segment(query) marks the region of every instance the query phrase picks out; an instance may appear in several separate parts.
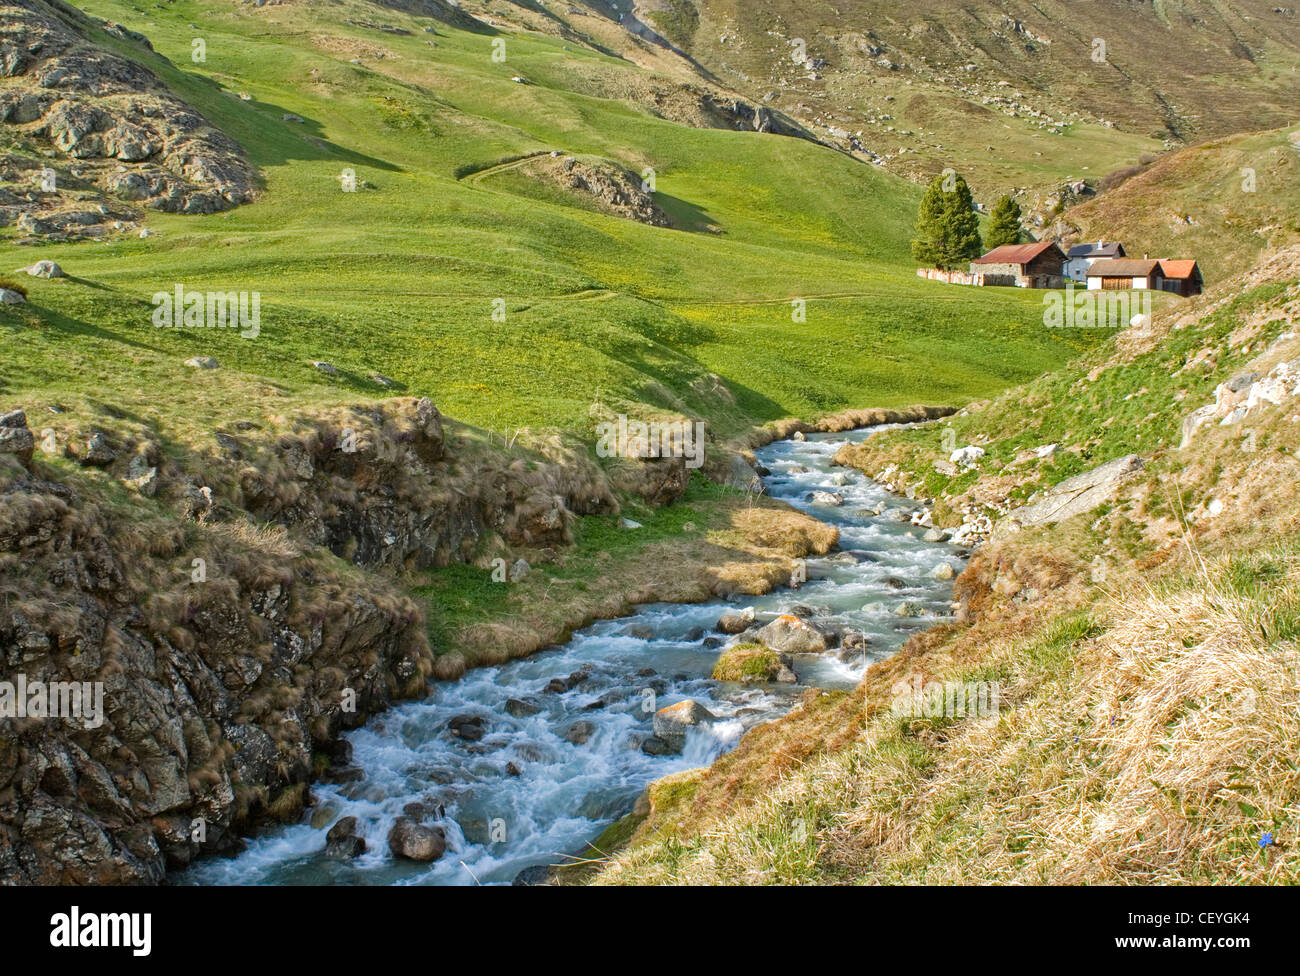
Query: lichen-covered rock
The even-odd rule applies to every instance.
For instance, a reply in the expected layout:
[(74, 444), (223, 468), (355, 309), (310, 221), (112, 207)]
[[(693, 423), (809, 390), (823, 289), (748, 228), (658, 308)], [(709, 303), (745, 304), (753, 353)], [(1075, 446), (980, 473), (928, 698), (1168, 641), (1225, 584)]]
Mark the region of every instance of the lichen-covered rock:
[(833, 646), (835, 642), (832, 635), (810, 622), (792, 614), (783, 614), (759, 630), (756, 636), (757, 641), (766, 647), (782, 654), (821, 653)]

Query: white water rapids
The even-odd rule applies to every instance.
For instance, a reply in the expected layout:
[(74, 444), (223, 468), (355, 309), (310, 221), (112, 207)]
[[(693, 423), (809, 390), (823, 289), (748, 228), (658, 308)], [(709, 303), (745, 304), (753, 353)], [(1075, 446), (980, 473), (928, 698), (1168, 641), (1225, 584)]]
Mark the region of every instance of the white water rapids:
[[(809, 581), (799, 588), (697, 605), (647, 604), (630, 617), (598, 622), (560, 646), (498, 667), (474, 669), (458, 680), (438, 683), (428, 699), (395, 707), (347, 735), (363, 777), (351, 783), (313, 785), (317, 803), (297, 825), (265, 829), (235, 858), (209, 858), (171, 878), (182, 884), (507, 884), (525, 867), (562, 862), (629, 809), (647, 783), (670, 773), (706, 764), (736, 744), (746, 728), (782, 715), (807, 686), (852, 687), (870, 662), (893, 653), (909, 635), (947, 616), (952, 584), (930, 575), (942, 561), (960, 570), (959, 553), (947, 544), (922, 542), (924, 530), (907, 522), (916, 504), (890, 494), (857, 472), (830, 463), (839, 446), (868, 435), (870, 430), (776, 442), (756, 453), (771, 474), (764, 479), (769, 493), (841, 529), (839, 551), (807, 562)], [(861, 631), (872, 639), (866, 656), (844, 662), (837, 651), (794, 658), (798, 686), (720, 684), (709, 677), (721, 648), (705, 646), (705, 637), (722, 638), (713, 628), (723, 611), (753, 605), (760, 623), (797, 604), (813, 610), (815, 622)], [(448, 851), (431, 865), (399, 860), (388, 851), (386, 835), (405, 805), (414, 802), (441, 809)], [(650, 756), (639, 748), (652, 723), (644, 704), (649, 691), (657, 708), (693, 697), (724, 720), (690, 730), (683, 755)], [(356, 816), (369, 850), (350, 862), (323, 856), (327, 827), (346, 815)], [(482, 717), (485, 735), (475, 743), (448, 731), (450, 718), (468, 714)], [(564, 693), (542, 692), (548, 681), (587, 669), (588, 675)], [(515, 718), (504, 707), (511, 697), (536, 702), (542, 711)], [(566, 732), (575, 721), (591, 722), (595, 729), (582, 745), (566, 741)], [(804, 499), (817, 488), (845, 496), (841, 507), (815, 504)], [(920, 606), (920, 616), (902, 617), (895, 612), (904, 601)]]

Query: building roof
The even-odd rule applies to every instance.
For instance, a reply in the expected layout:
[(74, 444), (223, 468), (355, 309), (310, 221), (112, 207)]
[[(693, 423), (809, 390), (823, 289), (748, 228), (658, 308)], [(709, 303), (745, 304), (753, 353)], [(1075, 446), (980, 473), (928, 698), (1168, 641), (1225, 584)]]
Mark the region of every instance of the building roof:
[(1071, 258), (1093, 257), (1100, 258), (1118, 258), (1126, 256), (1122, 243), (1116, 242), (1096, 241), (1098, 242), (1077, 244), (1070, 247), (1067, 256)]
[(1199, 273), (1195, 259), (1161, 259), (1159, 263), (1162, 275), (1167, 278), (1176, 279), (1186, 279), (1191, 278), (1194, 272)]
[(977, 264), (1027, 264), (1046, 251), (1055, 248), (1059, 253), (1060, 249), (1056, 242), (1046, 241), (1029, 244), (1005, 245), (997, 247), (970, 263)]
[(1149, 277), (1155, 270), (1160, 262), (1152, 259), (1104, 259), (1094, 262), (1086, 272), (1086, 277)]

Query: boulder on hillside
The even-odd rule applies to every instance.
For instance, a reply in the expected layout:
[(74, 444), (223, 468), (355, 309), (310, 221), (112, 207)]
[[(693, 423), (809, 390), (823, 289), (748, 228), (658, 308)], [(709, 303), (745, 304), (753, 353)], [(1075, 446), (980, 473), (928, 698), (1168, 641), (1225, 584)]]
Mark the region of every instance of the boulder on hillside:
[(28, 427), (25, 411), (17, 409), (0, 416), (0, 454), (12, 454), (25, 466), (30, 464), (35, 448), (34, 436)]
[(1049, 490), (1039, 501), (1010, 512), (1009, 519), (1023, 527), (1055, 523), (1092, 510), (1114, 497), (1119, 487), (1145, 465), (1138, 455), (1131, 454), (1113, 460), (1081, 474), (1067, 479)]
[(30, 276), (45, 278), (52, 278), (65, 277), (66, 275), (58, 264), (49, 260), (42, 260), (36, 262), (23, 270)]

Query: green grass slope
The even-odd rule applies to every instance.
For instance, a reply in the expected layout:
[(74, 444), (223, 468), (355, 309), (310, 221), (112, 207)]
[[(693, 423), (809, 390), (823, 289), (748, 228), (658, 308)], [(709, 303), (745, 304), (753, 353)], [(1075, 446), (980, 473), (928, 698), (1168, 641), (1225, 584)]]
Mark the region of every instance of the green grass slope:
[[(808, 415), (842, 407), (969, 399), (1037, 375), (1095, 340), (1092, 335), (1043, 329), (1038, 297), (1008, 290), (967, 290), (918, 281), (906, 253), (917, 188), (807, 140), (682, 126), (653, 116), (635, 103), (566, 90), (565, 72), (645, 75), (635, 64), (542, 34), (457, 29), (434, 19), (364, 3), (256, 7), (187, 2), (149, 9), (116, 0), (93, 0), (84, 9), (148, 34), (162, 58), (110, 38), (120, 53), (141, 58), (181, 96), (243, 145), (266, 181), (259, 201), (218, 216), (150, 215), (151, 238), (33, 248), (0, 242), (0, 267), (16, 268), (40, 257), (59, 261), (71, 278), (30, 282), (31, 305), (0, 313), (0, 376), (5, 406), (58, 402), (75, 412), (80, 397), (103, 401), (181, 434), (252, 414), (390, 393), (373, 373), (396, 379), (392, 392), (428, 394), (448, 414), (490, 428), (544, 423), (583, 429), (592, 399), (697, 413), (725, 432), (786, 414)], [(710, 233), (655, 228), (510, 190), (509, 182), (472, 175), (525, 154), (554, 149), (609, 158), (635, 173), (654, 168), (660, 206)], [(180, 283), (193, 290), (257, 290), (262, 298), (261, 334), (249, 340), (229, 330), (154, 329), (150, 296)], [(217, 357), (221, 369), (198, 374), (181, 364), (194, 354)], [(195, 37), (206, 40), (207, 61), (189, 60)], [(807, 300), (806, 322), (792, 320), (794, 298)], [(339, 177), (354, 170), (359, 189), (343, 193)], [(709, 373), (718, 374), (736, 399), (718, 394)], [(505, 42), (506, 61), (492, 60), (493, 41)], [(337, 376), (315, 369), (316, 359), (334, 364)]]

